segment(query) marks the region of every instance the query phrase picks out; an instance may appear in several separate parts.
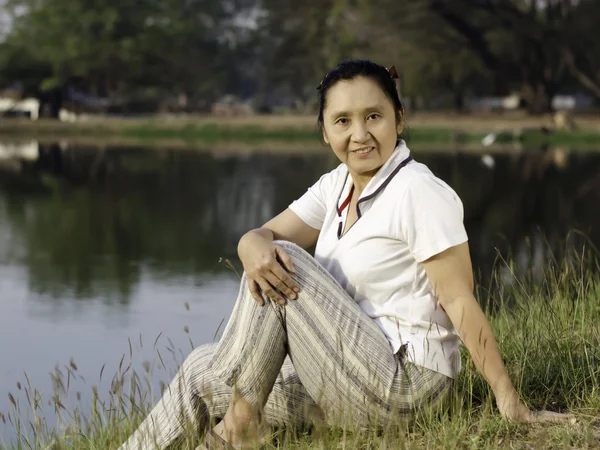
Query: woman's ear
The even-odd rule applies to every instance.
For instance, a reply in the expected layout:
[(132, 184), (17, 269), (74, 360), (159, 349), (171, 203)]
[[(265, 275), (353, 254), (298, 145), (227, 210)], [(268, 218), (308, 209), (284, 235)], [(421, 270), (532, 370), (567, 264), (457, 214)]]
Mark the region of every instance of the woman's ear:
[(401, 134), (404, 128), (404, 109), (402, 108), (399, 112), (399, 119), (397, 123), (397, 133), (400, 134)]
[(327, 136), (327, 134), (325, 130), (323, 130), (322, 135), (323, 133), (323, 138), (324, 142), (328, 145), (330, 144), (329, 140)]

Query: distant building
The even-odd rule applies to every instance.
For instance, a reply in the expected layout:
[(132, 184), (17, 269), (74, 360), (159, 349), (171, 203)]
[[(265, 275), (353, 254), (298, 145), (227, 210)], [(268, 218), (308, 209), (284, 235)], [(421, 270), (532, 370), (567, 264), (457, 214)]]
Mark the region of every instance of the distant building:
[(595, 99), (591, 97), (581, 93), (577, 93), (572, 95), (556, 95), (552, 100), (552, 108), (555, 110), (577, 110), (588, 109), (594, 107)]
[[(59, 110), (59, 120), (64, 121), (76, 121), (81, 114), (89, 112), (100, 113), (106, 111), (109, 105), (109, 100), (106, 98), (93, 96), (68, 87), (64, 92), (62, 99), (62, 103), (63, 107)], [(0, 116), (17, 117), (26, 117), (32, 120), (38, 120), (40, 116), (40, 101), (32, 97), (24, 97), (20, 89), (16, 88), (8, 88), (10, 89), (0, 90)]]
[[(521, 97), (516, 93), (508, 96), (501, 96), (477, 97), (471, 98), (466, 101), (466, 105), (469, 110), (490, 111), (515, 110), (520, 108), (522, 104)], [(574, 94), (562, 94), (554, 96), (551, 103), (552, 108), (557, 111), (566, 110), (574, 111), (588, 109), (594, 106), (595, 100), (594, 98), (582, 93), (576, 93)]]
[(521, 97), (517, 94), (513, 94), (509, 96), (499, 97), (478, 97), (467, 99), (465, 103), (468, 110), (486, 110), (490, 111), (495, 110), (513, 110), (518, 109), (521, 103)]
[(28, 117), (36, 121), (39, 117), (39, 110), (40, 104), (38, 100), (33, 98), (23, 98), (20, 91), (17, 89), (8, 89), (0, 91), (0, 115), (7, 116)]

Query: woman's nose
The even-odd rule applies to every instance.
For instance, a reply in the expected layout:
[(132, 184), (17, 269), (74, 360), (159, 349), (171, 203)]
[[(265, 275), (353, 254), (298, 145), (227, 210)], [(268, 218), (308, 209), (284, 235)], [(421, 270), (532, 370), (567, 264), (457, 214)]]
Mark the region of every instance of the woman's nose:
[(365, 122), (360, 121), (356, 121), (353, 125), (352, 134), (352, 138), (355, 142), (362, 143), (367, 140), (369, 136), (369, 132)]

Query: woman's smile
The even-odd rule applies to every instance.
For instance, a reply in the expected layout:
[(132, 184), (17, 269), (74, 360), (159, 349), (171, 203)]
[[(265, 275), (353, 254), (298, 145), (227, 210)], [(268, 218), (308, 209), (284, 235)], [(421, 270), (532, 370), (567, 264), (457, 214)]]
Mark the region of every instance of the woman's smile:
[(374, 146), (367, 146), (351, 151), (350, 153), (360, 158), (366, 158), (370, 156), (375, 148)]

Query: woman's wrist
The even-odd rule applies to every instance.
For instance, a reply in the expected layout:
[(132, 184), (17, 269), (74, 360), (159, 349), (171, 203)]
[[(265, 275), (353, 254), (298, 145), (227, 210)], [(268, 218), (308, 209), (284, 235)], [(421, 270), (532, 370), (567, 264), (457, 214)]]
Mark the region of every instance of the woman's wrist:
[(499, 412), (504, 415), (511, 415), (522, 406), (522, 402), (518, 394), (510, 381), (502, 386), (494, 390), (496, 402)]
[(517, 404), (520, 403), (520, 399), (509, 376), (508, 376), (507, 372), (491, 385), (498, 408), (502, 412), (509, 410)]
[(506, 375), (496, 382), (492, 387), (492, 389), (497, 400), (503, 399), (505, 398), (517, 396), (516, 391), (508, 375)]
[(258, 238), (262, 238), (270, 242), (274, 241), (274, 236), (272, 231), (266, 228), (257, 228), (259, 229), (254, 229), (247, 232), (240, 238), (237, 249), (239, 255), (243, 248), (245, 244), (253, 239)]

